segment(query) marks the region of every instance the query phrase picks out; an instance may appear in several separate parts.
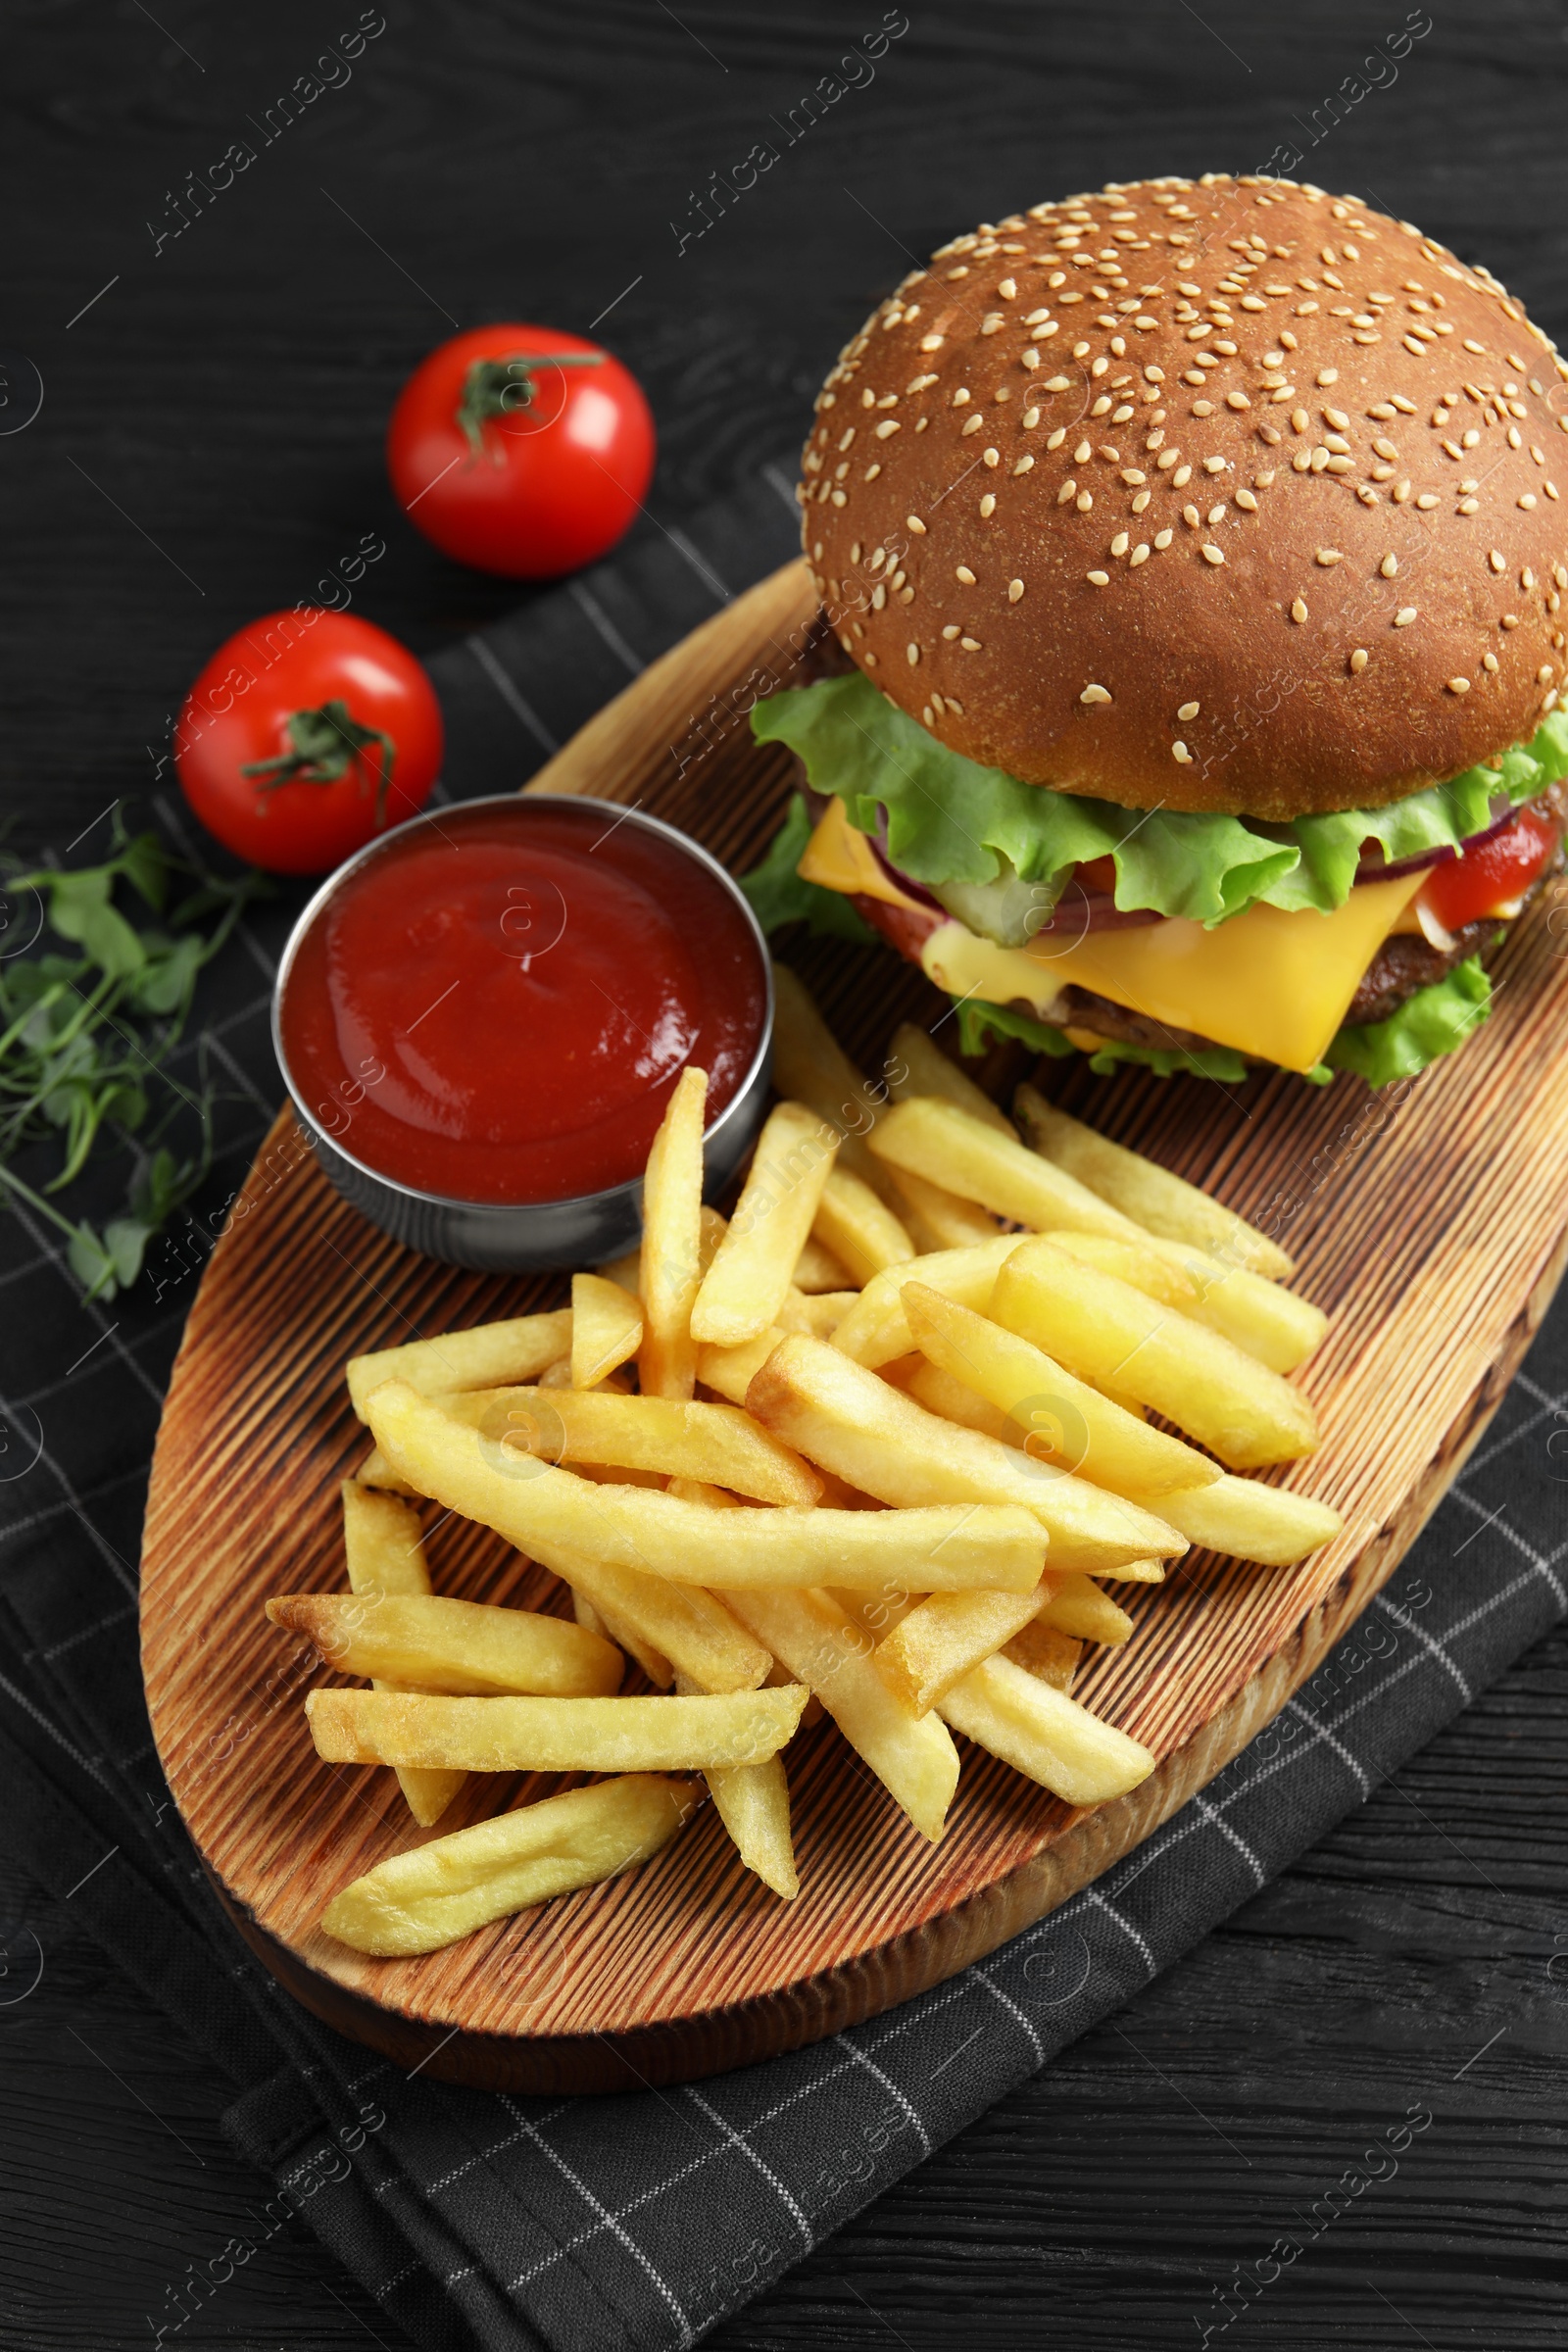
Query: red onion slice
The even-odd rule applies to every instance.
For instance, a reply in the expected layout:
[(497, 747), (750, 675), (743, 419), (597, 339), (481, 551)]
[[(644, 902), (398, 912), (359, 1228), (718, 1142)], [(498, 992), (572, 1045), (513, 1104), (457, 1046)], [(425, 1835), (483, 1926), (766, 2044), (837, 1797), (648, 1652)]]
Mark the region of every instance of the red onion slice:
[[(1380, 857), (1363, 853), (1357, 869), (1356, 882), (1387, 881), (1456, 860), (1460, 853), (1454, 847), (1440, 847), (1386, 865)], [(1490, 840), (1513, 823), (1518, 813), (1514, 803), (1498, 795), (1492, 803), (1493, 820), (1481, 831), (1465, 838), (1462, 847), (1465, 854)]]

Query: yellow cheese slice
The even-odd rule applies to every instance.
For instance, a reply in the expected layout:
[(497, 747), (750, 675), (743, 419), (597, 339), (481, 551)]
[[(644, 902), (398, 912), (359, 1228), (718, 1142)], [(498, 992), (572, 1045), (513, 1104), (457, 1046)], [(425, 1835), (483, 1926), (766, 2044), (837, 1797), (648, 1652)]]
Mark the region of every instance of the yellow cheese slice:
[(1041, 943), (1028, 950), (1004, 950), (950, 919), (930, 936), (921, 955), (926, 974), (948, 993), (1005, 1004), (1021, 999), (1049, 1022), (1058, 992), (1071, 983), (1174, 1028), (1190, 1030), (1237, 1051), (1303, 1073), (1318, 1064), (1342, 1022), (1373, 956), (1422, 884), (1419, 874), (1387, 883), (1357, 886), (1344, 906), (1330, 913), (1285, 912), (1259, 903), (1211, 931), (1193, 921), (1172, 919), (1125, 931), (1097, 933), (1054, 953)]
[(861, 895), (929, 913), (930, 909), (892, 883), (877, 858), (867, 836), (850, 825), (843, 801), (836, 796), (812, 834), (796, 869), (802, 878), (846, 895)]
[[(1091, 934), (1075, 945), (1055, 949), (1044, 938), (1028, 950), (1003, 949), (949, 918), (929, 937), (920, 958), (929, 977), (949, 994), (1005, 1004), (1022, 1000), (1049, 1021), (1060, 991), (1071, 983), (1158, 1021), (1297, 1071), (1314, 1068), (1342, 1024), (1360, 980), (1385, 938), (1401, 927), (1426, 877), (1420, 872), (1388, 883), (1360, 885), (1333, 913), (1287, 912), (1259, 904), (1213, 930), (1175, 918), (1128, 930)], [(850, 824), (843, 802), (835, 797), (798, 863), (802, 877), (831, 889), (930, 912), (889, 879), (865, 836)]]

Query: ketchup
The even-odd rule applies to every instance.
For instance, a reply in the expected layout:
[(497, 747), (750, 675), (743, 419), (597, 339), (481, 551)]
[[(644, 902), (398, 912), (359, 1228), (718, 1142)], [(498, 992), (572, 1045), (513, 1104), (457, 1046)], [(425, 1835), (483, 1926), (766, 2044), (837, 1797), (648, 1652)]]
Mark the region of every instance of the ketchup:
[(638, 1177), (678, 1073), (691, 1061), (709, 1071), (708, 1123), (733, 1099), (755, 1057), (765, 1016), (765, 978), (754, 932), (716, 877), (662, 836), (609, 815), (603, 806), (518, 801), (421, 819), (369, 857), (329, 896), (301, 941), (283, 990), (280, 1029), (292, 1089), (343, 1150), (377, 1172), (418, 1190), (471, 1202), (528, 1202), (579, 1198)]

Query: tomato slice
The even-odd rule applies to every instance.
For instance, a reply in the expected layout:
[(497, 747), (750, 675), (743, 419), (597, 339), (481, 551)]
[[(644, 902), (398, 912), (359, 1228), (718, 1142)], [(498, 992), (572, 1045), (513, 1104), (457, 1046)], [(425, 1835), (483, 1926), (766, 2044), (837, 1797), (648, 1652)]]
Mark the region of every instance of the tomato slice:
[(1543, 872), (1561, 836), (1562, 822), (1551, 810), (1525, 807), (1512, 824), (1461, 858), (1432, 869), (1421, 894), (1421, 904), (1452, 934), (1520, 898)]

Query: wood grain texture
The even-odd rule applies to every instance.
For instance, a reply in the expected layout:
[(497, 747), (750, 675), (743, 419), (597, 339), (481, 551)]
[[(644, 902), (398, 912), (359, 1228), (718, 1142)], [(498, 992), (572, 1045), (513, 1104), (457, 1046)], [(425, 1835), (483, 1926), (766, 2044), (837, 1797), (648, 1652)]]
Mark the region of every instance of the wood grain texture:
[[(1342, 1510), (1346, 1533), (1299, 1569), (1273, 1573), (1195, 1553), (1163, 1588), (1123, 1588), (1138, 1629), (1125, 1648), (1095, 1655), (1078, 1695), (1155, 1751), (1158, 1770), (1129, 1799), (1079, 1814), (970, 1749), (944, 1842), (929, 1848), (825, 1722), (789, 1750), (802, 1899), (783, 1907), (744, 1872), (710, 1809), (648, 1867), (412, 1962), (372, 1962), (332, 1942), (316, 1924), (332, 1892), (415, 1838), (388, 1772), (321, 1765), (300, 1719), (313, 1660), (262, 1623), (269, 1592), (342, 1586), (336, 1483), (368, 1450), (341, 1386), (342, 1361), (356, 1350), (558, 1300), (560, 1278), (480, 1279), (412, 1255), (364, 1225), (325, 1185), (287, 1113), (278, 1120), (207, 1273), (177, 1362), (155, 1459), (142, 1569), (143, 1662), (158, 1750), (187, 1825), (247, 1936), (295, 1993), (347, 2032), (451, 2079), (543, 2090), (682, 2080), (817, 2038), (953, 1973), (1092, 1880), (1209, 1780), (1298, 1686), (1392, 1570), (1489, 1419), (1557, 1282), (1568, 1212), (1568, 1071), (1548, 1054), (1568, 984), (1544, 918), (1509, 942), (1496, 1015), (1464, 1054), (1381, 1104), (1350, 1080), (1318, 1093), (1280, 1073), (1238, 1089), (1049, 1071), (1051, 1091), (1279, 1231), (1335, 1324), (1304, 1379), (1326, 1430), (1323, 1450), (1295, 1477)], [(810, 606), (801, 567), (792, 564), (737, 602), (636, 682), (537, 777), (535, 788), (643, 801), (743, 871), (769, 838), (790, 784), (788, 760), (732, 723), (691, 758), (689, 722), (722, 689), (776, 662)], [(943, 1000), (881, 950), (808, 951), (801, 965), (851, 1053), (872, 1066), (899, 1017), (939, 1018)], [(438, 1591), (560, 1607), (562, 1588), (481, 1529), (447, 1521), (430, 1545)], [(496, 1790), (470, 1787), (448, 1828), (495, 1809)], [(1377, 1141), (1375, 1179), (1358, 1164)]]

